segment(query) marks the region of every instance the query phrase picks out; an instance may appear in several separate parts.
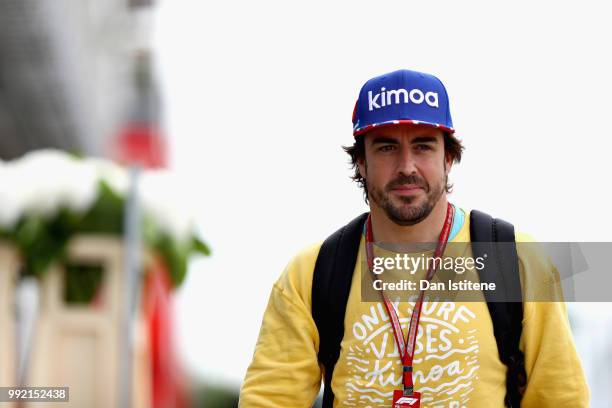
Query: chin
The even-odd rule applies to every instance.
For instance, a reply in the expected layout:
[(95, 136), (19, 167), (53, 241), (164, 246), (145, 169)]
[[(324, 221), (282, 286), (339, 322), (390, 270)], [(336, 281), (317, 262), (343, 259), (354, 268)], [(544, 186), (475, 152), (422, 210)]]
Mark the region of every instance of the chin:
[(420, 197), (416, 195), (412, 195), (410, 196), (398, 196), (393, 201), (397, 204), (396, 207), (404, 209), (405, 208), (409, 209), (419, 207), (426, 201), (423, 197)]

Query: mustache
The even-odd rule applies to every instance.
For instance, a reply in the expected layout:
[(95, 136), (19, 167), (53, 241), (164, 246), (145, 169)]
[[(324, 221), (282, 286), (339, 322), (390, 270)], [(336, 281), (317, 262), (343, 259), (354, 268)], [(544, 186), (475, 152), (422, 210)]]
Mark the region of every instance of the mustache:
[(429, 191), (429, 185), (425, 180), (418, 176), (414, 174), (408, 175), (401, 174), (396, 178), (388, 183), (385, 189), (388, 192), (395, 188), (408, 184), (412, 184), (418, 186), (422, 188), (427, 192)]

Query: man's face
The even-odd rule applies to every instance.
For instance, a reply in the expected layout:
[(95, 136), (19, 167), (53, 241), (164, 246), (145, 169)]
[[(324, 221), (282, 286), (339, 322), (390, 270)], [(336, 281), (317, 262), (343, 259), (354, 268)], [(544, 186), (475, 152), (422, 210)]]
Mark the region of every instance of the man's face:
[(386, 213), (387, 217), (395, 223), (402, 226), (413, 225), (425, 219), (445, 192), (448, 172), (452, 163), (446, 159), (445, 155), (443, 134), (441, 130), (429, 126), (398, 125), (377, 128), (359, 137), (365, 137), (365, 159), (358, 162), (360, 174), (366, 179), (370, 205), (379, 207)]

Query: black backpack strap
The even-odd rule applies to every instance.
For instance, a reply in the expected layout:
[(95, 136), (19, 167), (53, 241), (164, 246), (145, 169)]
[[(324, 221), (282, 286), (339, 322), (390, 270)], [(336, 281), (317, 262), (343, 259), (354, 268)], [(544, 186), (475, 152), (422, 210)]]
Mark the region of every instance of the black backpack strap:
[(318, 358), (324, 367), (324, 385), (323, 408), (333, 407), (334, 395), (331, 386), (331, 381), (335, 365), (339, 357), (341, 341), (344, 335), (344, 319), (353, 273), (357, 258), (362, 232), (368, 213), (364, 213), (337, 231), (326, 239), (321, 246), (314, 270), (312, 292), (312, 315), (318, 330), (320, 338)]
[[(514, 228), (511, 224), (500, 219), (494, 219), (490, 216), (474, 209), (470, 215), (470, 233), (474, 258), (487, 254), (485, 266), (479, 273), (481, 282), (495, 283), (497, 291), (484, 291), (492, 321), (495, 335), (501, 361), (508, 367), (507, 378), (507, 392), (505, 400), (508, 407), (519, 407), (526, 382), (526, 376), (524, 364), (524, 356), (518, 347), (522, 331), (523, 308), (518, 260), (515, 241)], [(499, 242), (503, 245), (495, 245)]]

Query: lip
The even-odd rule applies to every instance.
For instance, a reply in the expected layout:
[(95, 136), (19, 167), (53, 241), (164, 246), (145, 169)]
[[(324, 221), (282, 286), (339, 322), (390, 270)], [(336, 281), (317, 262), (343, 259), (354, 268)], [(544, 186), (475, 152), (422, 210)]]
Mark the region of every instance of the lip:
[(416, 191), (423, 190), (423, 188), (419, 186), (411, 184), (412, 185), (405, 185), (394, 187), (391, 191), (397, 194), (402, 195), (409, 195), (415, 193)]

